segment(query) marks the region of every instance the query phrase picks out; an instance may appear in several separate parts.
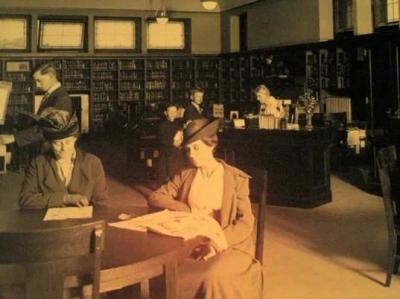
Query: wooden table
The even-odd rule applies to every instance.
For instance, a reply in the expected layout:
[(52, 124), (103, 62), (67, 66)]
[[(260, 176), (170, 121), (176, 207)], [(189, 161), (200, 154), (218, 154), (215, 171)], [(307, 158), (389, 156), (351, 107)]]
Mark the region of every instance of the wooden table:
[(285, 206), (291, 206), (305, 208), (312, 208), (331, 201), (329, 151), (331, 144), (331, 130), (326, 128), (316, 128), (312, 130), (250, 129), (241, 129), (225, 128), (220, 135), (220, 148), (228, 152), (234, 153), (236, 166), (245, 170), (246, 168), (267, 169), (268, 173), (268, 187), (267, 204)]
[[(151, 278), (164, 273), (165, 275), (166, 299), (172, 299), (177, 298), (177, 290), (175, 285), (177, 272), (177, 258), (184, 248), (182, 239), (165, 236), (149, 232), (138, 232), (115, 228), (107, 226), (106, 230), (105, 249), (102, 260), (102, 269), (100, 275), (100, 293), (102, 293), (123, 288), (139, 282), (146, 287), (146, 281)], [(0, 231), (6, 231), (11, 232), (20, 231), (29, 232), (46, 228), (56, 228), (83, 223), (90, 220), (80, 219), (82, 220), (42, 221), (45, 211), (39, 210), (37, 211), (0, 211)], [(110, 208), (95, 208), (94, 219), (102, 219), (108, 222), (114, 222), (118, 220), (117, 216), (122, 212), (127, 213), (127, 212), (137, 216), (147, 213), (147, 208), (131, 208), (122, 211)], [(145, 291), (143, 297), (148, 296)]]

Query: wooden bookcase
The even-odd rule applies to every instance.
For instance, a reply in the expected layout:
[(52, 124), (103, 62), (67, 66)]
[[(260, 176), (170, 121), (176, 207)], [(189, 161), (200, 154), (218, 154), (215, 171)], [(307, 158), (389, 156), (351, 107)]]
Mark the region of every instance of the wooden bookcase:
[(189, 59), (172, 59), (172, 80), (171, 84), (172, 96), (172, 101), (180, 105), (185, 105), (188, 103), (190, 96), (190, 90), (194, 87), (195, 83), (195, 66), (196, 60), (187, 58)]
[(205, 90), (204, 99), (207, 102), (211, 103), (211, 102), (215, 103), (220, 102), (219, 81), (219, 74), (220, 64), (219, 59), (214, 58), (210, 59), (209, 57), (205, 59), (196, 59), (196, 85), (204, 89)]
[(145, 104), (157, 103), (164, 102), (168, 102), (171, 100), (170, 89), (170, 60), (166, 58), (154, 59), (146, 59), (146, 75), (145, 77), (146, 83)]
[(2, 76), (4, 80), (12, 81), (13, 85), (11, 94), (10, 95), (7, 113), (13, 117), (19, 116), (18, 113), (22, 111), (31, 111), (33, 108), (33, 101), (34, 83), (32, 77), (32, 67), (33, 69), (32, 61), (28, 60), (22, 60), (16, 59), (14, 60), (6, 60), (4, 63), (4, 70)]
[(42, 93), (35, 86), (32, 76), (32, 72), (37, 66), (47, 63), (53, 64), (57, 71), (59, 80), (71, 95), (89, 95), (90, 129), (93, 133), (102, 130), (110, 114), (118, 110), (128, 114), (129, 120), (134, 121), (138, 120), (149, 105), (161, 108), (168, 102), (173, 101), (185, 106), (190, 96), (190, 90), (197, 85), (205, 89), (205, 101), (220, 102), (220, 58), (216, 56), (159, 57), (149, 56), (103, 57), (99, 56), (87, 57), (62, 57), (58, 56), (44, 57), (27, 57), (12, 59), (6, 57), (0, 58), (0, 79), (12, 81), (14, 85), (8, 108), (9, 115), (17, 116), (19, 111), (26, 111), (33, 112), (33, 100), (36, 94)]

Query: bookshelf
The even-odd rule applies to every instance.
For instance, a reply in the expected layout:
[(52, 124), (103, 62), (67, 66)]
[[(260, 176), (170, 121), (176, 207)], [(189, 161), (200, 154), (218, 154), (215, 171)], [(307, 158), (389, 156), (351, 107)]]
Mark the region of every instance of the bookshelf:
[(189, 102), (190, 94), (190, 90), (194, 87), (195, 79), (195, 59), (172, 59), (172, 79), (171, 83), (172, 95), (172, 101), (180, 105), (185, 105)]
[(118, 97), (120, 102), (143, 102), (145, 97), (144, 95), (145, 85), (145, 59), (121, 59), (119, 62), (119, 95)]
[(347, 52), (347, 51), (342, 48), (336, 48), (336, 88), (339, 89), (348, 89), (350, 86), (350, 58)]
[(25, 111), (33, 112), (33, 102), (34, 82), (32, 76), (32, 62), (28, 60), (6, 60), (4, 63), (4, 72), (3, 76), (4, 80), (12, 81), (13, 85), (9, 100), (7, 112), (10, 116), (14, 117), (18, 116), (18, 112)]
[(251, 90), (250, 81), (251, 83), (250, 76), (250, 58), (247, 56), (243, 56), (239, 58), (240, 76), (240, 87), (239, 85), (240, 93), (240, 101), (245, 102), (246, 102), (250, 101), (251, 97)]
[(109, 111), (117, 106), (118, 100), (118, 61), (115, 59), (107, 60), (104, 59), (100, 60), (91, 60), (91, 105), (90, 109), (91, 113), (91, 123), (93, 131), (99, 131), (104, 126), (104, 122)]
[(221, 86), (221, 98), (223, 103), (229, 103), (230, 101), (230, 85), (229, 66), (229, 57), (224, 57), (226, 58), (222, 58), (220, 63), (221, 67), (221, 72), (220, 70), (221, 76), (220, 84)]
[(146, 87), (145, 104), (157, 103), (170, 101), (170, 60), (165, 58), (158, 59), (146, 59), (146, 75), (145, 77)]
[(204, 99), (206, 102), (213, 103), (220, 102), (219, 82), (219, 78), (220, 64), (219, 59), (196, 59), (196, 85), (204, 89), (205, 90)]
[(305, 74), (305, 88), (310, 89), (314, 91), (318, 91), (319, 89), (319, 74), (318, 61), (319, 59), (318, 52), (309, 50), (308, 49), (305, 53), (305, 67), (306, 65)]
[(61, 80), (62, 84), (67, 91), (71, 93), (88, 93), (90, 89), (90, 60), (72, 59), (63, 60), (62, 69), (62, 76)]

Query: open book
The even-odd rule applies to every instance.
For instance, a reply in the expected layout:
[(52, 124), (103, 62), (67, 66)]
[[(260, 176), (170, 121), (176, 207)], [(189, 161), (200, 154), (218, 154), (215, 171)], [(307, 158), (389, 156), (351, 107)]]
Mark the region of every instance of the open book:
[(186, 212), (163, 210), (163, 211), (150, 214), (124, 221), (108, 224), (111, 226), (124, 229), (137, 230), (141, 231), (148, 230), (162, 234), (177, 237), (181, 237), (185, 240), (191, 239), (197, 236), (204, 236), (209, 238), (213, 247), (219, 252), (227, 248), (227, 241), (220, 225), (215, 219), (207, 215), (194, 214)]

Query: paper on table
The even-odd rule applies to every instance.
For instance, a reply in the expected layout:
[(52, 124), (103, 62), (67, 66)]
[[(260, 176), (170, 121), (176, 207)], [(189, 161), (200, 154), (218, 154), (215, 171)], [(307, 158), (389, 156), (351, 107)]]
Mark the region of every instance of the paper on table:
[(147, 231), (147, 227), (149, 223), (158, 223), (158, 222), (163, 220), (168, 214), (168, 210), (164, 210), (159, 212), (153, 213), (138, 217), (123, 221), (121, 221), (113, 223), (109, 223), (109, 225), (115, 227), (119, 228), (124, 229), (139, 231)]
[(186, 240), (199, 236), (205, 236), (211, 239), (217, 252), (221, 251), (227, 248), (227, 242), (224, 234), (218, 222), (208, 215), (202, 215), (185, 212), (163, 210), (163, 211), (150, 214), (124, 221), (108, 224), (111, 226), (124, 229), (139, 231), (145, 231), (148, 229), (155, 232), (171, 236), (180, 237)]
[(72, 207), (56, 208), (52, 208), (48, 209), (44, 218), (43, 221), (57, 220), (74, 219), (92, 218), (93, 211), (93, 207), (92, 206), (88, 206), (86, 207)]

